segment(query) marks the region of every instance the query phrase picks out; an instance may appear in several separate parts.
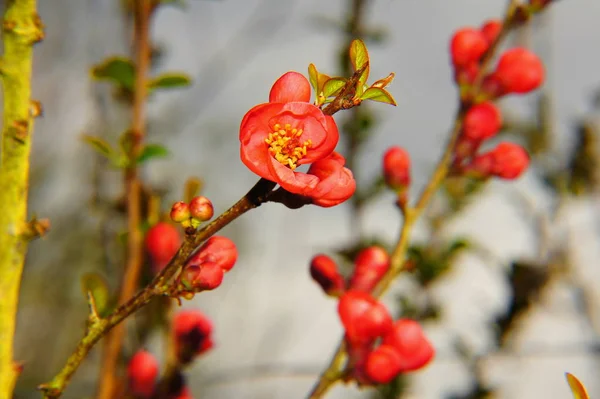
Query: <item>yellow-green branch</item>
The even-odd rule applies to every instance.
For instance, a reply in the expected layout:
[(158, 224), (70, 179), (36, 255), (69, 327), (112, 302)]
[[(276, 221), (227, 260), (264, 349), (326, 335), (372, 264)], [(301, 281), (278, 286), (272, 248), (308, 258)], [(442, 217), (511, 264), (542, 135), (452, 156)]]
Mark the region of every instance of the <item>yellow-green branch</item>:
[(25, 233), (27, 229), (26, 221), (29, 168), (29, 160), (33, 119), (39, 111), (39, 107), (31, 98), (32, 45), (43, 38), (42, 23), (36, 11), (36, 0), (8, 0), (2, 25), (3, 33), (4, 54), (0, 63), (0, 71), (4, 96), (4, 105), (0, 167), (0, 398), (10, 398), (20, 369), (13, 359), (13, 347), (20, 282), (29, 235)]

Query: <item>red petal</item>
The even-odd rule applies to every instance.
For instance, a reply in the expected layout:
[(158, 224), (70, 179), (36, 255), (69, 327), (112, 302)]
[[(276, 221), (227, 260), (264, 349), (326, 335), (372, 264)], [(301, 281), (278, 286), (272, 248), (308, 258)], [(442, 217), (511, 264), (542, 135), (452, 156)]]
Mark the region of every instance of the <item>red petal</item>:
[(319, 181), (318, 177), (300, 172), (295, 172), (280, 163), (271, 157), (269, 163), (270, 169), (276, 177), (276, 182), (283, 188), (289, 192), (306, 196), (314, 190)]
[(307, 103), (310, 101), (311, 93), (311, 89), (310, 84), (304, 76), (298, 72), (290, 71), (280, 77), (273, 85), (269, 97), (269, 102), (274, 103), (303, 102)]

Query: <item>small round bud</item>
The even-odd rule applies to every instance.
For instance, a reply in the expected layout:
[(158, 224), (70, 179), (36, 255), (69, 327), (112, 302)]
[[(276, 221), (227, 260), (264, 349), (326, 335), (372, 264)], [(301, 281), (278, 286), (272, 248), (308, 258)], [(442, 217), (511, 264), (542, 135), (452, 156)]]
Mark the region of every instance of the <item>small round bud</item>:
[(413, 371), (421, 368), (428, 364), (433, 358), (435, 354), (435, 350), (425, 335), (423, 330), (418, 322), (410, 319), (400, 319), (395, 322), (391, 331), (383, 337), (382, 345), (388, 345), (394, 348), (399, 355), (402, 361), (399, 365), (399, 372)]
[(346, 333), (346, 338), (351, 345), (361, 345), (373, 342), (377, 338), (384, 335), (390, 331), (392, 327), (392, 320), (390, 315), (384, 305), (379, 302), (369, 294), (364, 292), (352, 290), (343, 294), (338, 304), (338, 312)]
[(193, 198), (190, 202), (189, 206), (192, 217), (200, 221), (205, 221), (209, 220), (213, 217), (214, 213), (214, 209), (211, 201), (207, 198), (203, 196), (198, 196)]
[(181, 223), (185, 221), (190, 219), (191, 215), (189, 205), (184, 202), (180, 201), (173, 204), (170, 213), (170, 217), (173, 222), (177, 223)]
[(349, 283), (349, 288), (355, 290), (367, 292), (371, 292), (387, 271), (390, 265), (390, 258), (387, 252), (383, 248), (376, 246), (372, 246), (361, 251), (357, 256), (355, 260), (355, 267)]
[(380, 345), (368, 355), (365, 366), (366, 376), (373, 382), (380, 384), (385, 384), (390, 383), (393, 379), (397, 377), (400, 371), (400, 367), (402, 360), (395, 348), (389, 345)]
[(410, 175), (410, 157), (407, 151), (402, 148), (397, 146), (393, 146), (386, 151), (383, 157), (383, 174), (387, 185), (391, 188), (397, 191), (401, 191), (405, 189), (409, 186), (411, 180)]
[(457, 68), (463, 67), (475, 62), (478, 62), (481, 57), (488, 47), (488, 42), (482, 32), (473, 28), (468, 27), (456, 31), (451, 40), (450, 47), (450, 51), (453, 65)]
[(487, 21), (483, 24), (481, 28), (481, 32), (489, 44), (493, 43), (497, 38), (501, 31), (502, 31), (503, 25), (502, 21), (497, 19), (492, 19)]
[(140, 350), (129, 360), (127, 371), (129, 388), (130, 392), (139, 397), (146, 398), (151, 397), (155, 389), (155, 384), (159, 371), (159, 366), (158, 362), (152, 354), (144, 350)]
[(159, 222), (150, 228), (146, 234), (145, 241), (145, 246), (153, 264), (154, 271), (157, 272), (166, 266), (173, 256), (177, 253), (182, 241), (181, 236), (176, 227), (171, 224), (164, 222)]
[(235, 264), (238, 255), (235, 243), (231, 240), (222, 236), (213, 236), (207, 240), (191, 259), (188, 263), (188, 265), (201, 265), (207, 262), (211, 262), (217, 264), (225, 272), (231, 270)]
[(181, 274), (180, 279), (181, 284), (188, 290), (201, 291), (208, 290), (212, 290), (218, 287), (222, 283), (224, 276), (224, 271), (216, 263), (210, 262), (204, 262), (201, 266), (195, 265), (189, 265), (184, 268)]
[(500, 110), (491, 102), (484, 102), (470, 107), (465, 116), (463, 127), (463, 137), (469, 140), (478, 141), (485, 140), (490, 138), (497, 134), (501, 127), (502, 123)]
[(334, 296), (341, 294), (345, 289), (345, 282), (343, 277), (339, 272), (337, 265), (334, 260), (327, 256), (322, 254), (318, 254), (312, 260), (310, 266), (310, 273), (312, 278), (316, 281), (326, 294)]
[(530, 51), (524, 48), (515, 48), (506, 51), (501, 56), (496, 69), (493, 75), (496, 80), (500, 83), (502, 90), (505, 94), (512, 93), (527, 93), (539, 87), (543, 82), (545, 73), (543, 65), (539, 57)]

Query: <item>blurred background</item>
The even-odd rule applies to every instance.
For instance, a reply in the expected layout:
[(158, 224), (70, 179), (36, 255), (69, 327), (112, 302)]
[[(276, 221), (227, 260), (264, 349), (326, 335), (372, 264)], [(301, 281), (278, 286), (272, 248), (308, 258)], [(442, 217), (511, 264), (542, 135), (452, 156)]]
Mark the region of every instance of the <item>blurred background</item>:
[[(598, 199), (598, 118), (600, 114), (600, 3), (596, 0), (560, 0), (529, 26), (509, 38), (509, 44), (527, 45), (544, 59), (547, 69), (547, 83), (533, 94), (503, 101), (506, 129), (502, 138), (526, 144), (535, 162), (519, 182), (493, 182), (463, 196), (451, 190), (437, 199), (413, 234), (413, 252), (421, 274), (402, 277), (384, 300), (396, 314), (412, 314), (422, 320), (438, 354), (430, 366), (380, 391), (338, 386), (328, 395), (332, 398), (570, 398), (564, 372), (575, 373), (586, 385), (592, 398), (600, 395), (600, 203)], [(123, 217), (106, 204), (122, 194), (121, 172), (109, 168), (81, 139), (82, 134), (98, 135), (113, 143), (130, 122), (130, 110), (115, 98), (112, 85), (90, 80), (90, 68), (110, 56), (130, 54), (131, 28), (119, 0), (58, 0), (38, 2), (47, 37), (35, 48), (33, 93), (43, 104), (45, 115), (36, 122), (32, 159), (31, 212), (52, 220), (52, 232), (31, 245), (24, 276), (15, 357), (26, 364), (15, 397), (38, 398), (35, 387), (60, 369), (82, 335), (87, 308), (79, 279), (86, 272), (100, 272), (115, 289), (121, 272)], [(164, 143), (172, 156), (148, 164), (142, 176), (164, 196), (163, 208), (182, 197), (184, 183), (189, 176), (200, 176), (218, 214), (239, 199), (258, 180), (239, 160), (238, 124), (249, 107), (267, 100), (271, 84), (288, 69), (305, 73), (310, 62), (327, 74), (340, 74), (340, 53), (348, 47), (347, 21), (352, 13), (350, 0), (186, 0), (185, 5), (160, 7), (152, 22), (152, 41), (156, 49), (155, 71), (182, 71), (194, 78), (192, 87), (153, 94), (148, 109), (148, 141)], [(221, 233), (235, 240), (241, 253), (237, 264), (219, 289), (199, 295), (182, 306), (202, 310), (214, 321), (216, 347), (188, 369), (190, 387), (195, 398), (303, 398), (329, 360), (342, 333), (334, 301), (324, 296), (307, 271), (310, 258), (318, 252), (334, 253), (357, 241), (374, 241), (393, 246), (402, 223), (389, 192), (358, 205), (349, 203), (330, 209), (307, 207), (292, 211), (277, 204), (266, 204), (239, 219)], [(367, 187), (379, 174), (382, 154), (390, 144), (407, 148), (413, 160), (413, 197), (426, 182), (444, 146), (458, 103), (447, 51), (450, 37), (461, 26), (480, 26), (487, 18), (502, 18), (507, 0), (476, 1), (366, 0), (361, 15), (361, 29), (370, 51), (372, 80), (396, 72), (396, 79), (390, 89), (398, 103), (397, 108), (373, 103), (335, 117), (342, 126), (361, 123), (369, 138), (356, 152), (353, 170), (360, 186)], [(99, 345), (78, 371), (64, 398), (93, 397), (100, 356)], [(163, 337), (157, 330), (144, 345), (158, 356), (162, 353)], [(125, 342), (126, 352), (138, 348), (134, 331)], [(341, 153), (350, 151), (347, 140), (341, 142)]]

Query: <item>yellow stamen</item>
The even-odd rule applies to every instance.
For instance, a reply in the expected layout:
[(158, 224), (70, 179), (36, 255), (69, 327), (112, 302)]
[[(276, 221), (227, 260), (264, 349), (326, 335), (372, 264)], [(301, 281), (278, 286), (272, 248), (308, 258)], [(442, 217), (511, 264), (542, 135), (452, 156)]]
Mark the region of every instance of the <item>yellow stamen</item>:
[(268, 151), (277, 161), (293, 170), (298, 166), (297, 162), (307, 154), (307, 149), (311, 147), (312, 143), (310, 139), (302, 142), (298, 139), (303, 133), (303, 129), (292, 128), (291, 124), (286, 124), (282, 127), (279, 123), (273, 126), (273, 130), (264, 141), (269, 147)]

